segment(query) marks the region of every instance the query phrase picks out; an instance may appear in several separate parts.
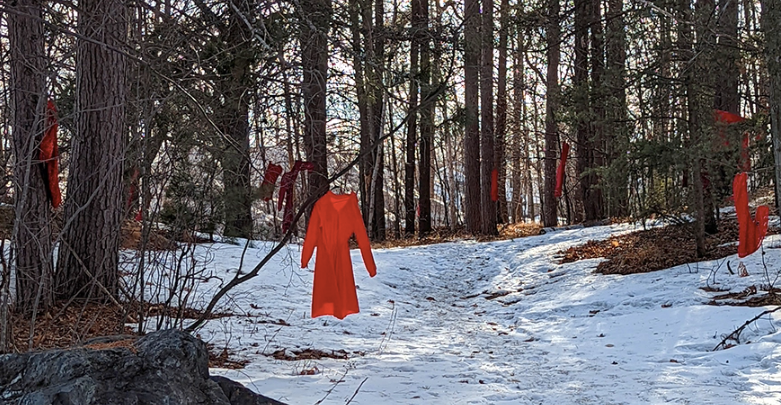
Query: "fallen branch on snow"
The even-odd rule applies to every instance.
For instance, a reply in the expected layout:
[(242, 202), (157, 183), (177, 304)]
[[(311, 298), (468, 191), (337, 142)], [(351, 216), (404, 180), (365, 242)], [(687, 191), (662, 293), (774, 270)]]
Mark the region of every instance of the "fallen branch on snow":
[(742, 332), (746, 327), (760, 318), (765, 315), (773, 313), (779, 310), (781, 310), (781, 306), (780, 306), (772, 310), (768, 310), (764, 311), (758, 315), (751, 319), (747, 321), (741, 326), (732, 332), (723, 339), (712, 351), (715, 351), (720, 349), (725, 349), (731, 347), (727, 343), (728, 340), (735, 340), (738, 344), (740, 343), (739, 339)]

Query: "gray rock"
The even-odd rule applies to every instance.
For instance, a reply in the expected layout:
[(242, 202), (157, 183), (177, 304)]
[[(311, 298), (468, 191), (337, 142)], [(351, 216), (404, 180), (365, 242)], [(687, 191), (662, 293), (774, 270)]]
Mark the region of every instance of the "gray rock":
[[(253, 393), (239, 384), (227, 379), (210, 380), (208, 369), (208, 353), (205, 343), (186, 333), (176, 330), (168, 330), (148, 334), (134, 342), (135, 351), (124, 347), (95, 350), (80, 348), (33, 353), (0, 355), (0, 403), (11, 405), (223, 405), (265, 404), (276, 405), (281, 403)], [(234, 402), (234, 397), (243, 402)]]
[(283, 403), (261, 395), (256, 394), (239, 383), (224, 377), (218, 376), (211, 376), (211, 380), (217, 383), (228, 398), (231, 405), (286, 405)]

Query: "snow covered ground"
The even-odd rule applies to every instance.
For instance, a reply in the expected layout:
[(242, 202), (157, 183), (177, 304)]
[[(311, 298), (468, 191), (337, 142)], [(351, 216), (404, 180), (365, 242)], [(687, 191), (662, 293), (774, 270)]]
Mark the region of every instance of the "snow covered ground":
[[(309, 318), (313, 271), (299, 268), (300, 245), (288, 245), (256, 278), (237, 289), (224, 306), (243, 315), (212, 320), (197, 333), (218, 348), (225, 347), (251, 362), (242, 370), (211, 369), (212, 373), (234, 378), (254, 390), (290, 404), (662, 404), (781, 404), (781, 312), (766, 316), (746, 328), (739, 346), (712, 352), (723, 337), (765, 309), (704, 305), (714, 294), (699, 289), (707, 285), (739, 291), (751, 285), (769, 284), (781, 266), (781, 239), (774, 237), (765, 241), (765, 261), (771, 274), (765, 275), (760, 251), (743, 260), (750, 276), (730, 275), (723, 261), (704, 262), (651, 273), (626, 276), (593, 275), (598, 259), (559, 265), (555, 252), (594, 239), (636, 230), (628, 225), (567, 230), (529, 238), (487, 243), (469, 241), (374, 251), (379, 273), (370, 279), (357, 250), (352, 251), (361, 312), (341, 321), (331, 317)], [(206, 269), (218, 276), (231, 277), (238, 267), (243, 247), (225, 244), (199, 246), (210, 258)], [(283, 349), (288, 353), (306, 348), (346, 352), (349, 358), (287, 361), (264, 355)], [(273, 245), (260, 243), (247, 251), (244, 267), (255, 265)], [(736, 270), (738, 258), (728, 257)]]

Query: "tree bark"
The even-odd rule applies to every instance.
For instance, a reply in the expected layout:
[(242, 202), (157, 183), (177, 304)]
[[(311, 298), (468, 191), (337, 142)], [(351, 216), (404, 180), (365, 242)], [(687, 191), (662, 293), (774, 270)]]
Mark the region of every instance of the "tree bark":
[(546, 99), (545, 135), (544, 192), (544, 208), (543, 223), (545, 227), (557, 226), (557, 204), (554, 196), (556, 181), (556, 171), (558, 140), (557, 119), (559, 91), (558, 72), (560, 57), (560, 36), (559, 15), (560, 7), (559, 0), (549, 0), (548, 19), (546, 32), (547, 54), (548, 63), (546, 81), (547, 90)]
[[(607, 66), (605, 83), (607, 96), (605, 119), (606, 124), (603, 143), (607, 156), (600, 156), (598, 164), (606, 164), (612, 166), (612, 173), (603, 181), (609, 191), (612, 204), (611, 214), (618, 217), (626, 216), (629, 211), (627, 190), (628, 178), (627, 174), (626, 155), (629, 145), (629, 133), (627, 113), (625, 67), (627, 56), (625, 26), (623, 15), (623, 0), (608, 0), (606, 51)], [(597, 211), (600, 217), (602, 213), (601, 209)]]
[(517, 223), (522, 220), (524, 210), (523, 206), (524, 192), (523, 182), (529, 170), (528, 163), (528, 154), (527, 135), (524, 131), (525, 125), (525, 115), (524, 90), (525, 82), (523, 61), (524, 47), (524, 40), (521, 30), (517, 30), (515, 37), (516, 45), (513, 54), (513, 110), (512, 159), (512, 201), (511, 206), (512, 222)]
[(384, 11), (384, 0), (376, 0), (374, 6), (373, 44), (369, 46), (374, 46), (372, 69), (372, 75), (370, 81), (372, 96), (369, 101), (370, 122), (372, 138), (372, 144), (375, 148), (371, 187), (373, 202), (370, 216), (372, 222), (369, 226), (369, 235), (372, 240), (381, 241), (386, 239), (384, 188), (384, 152), (381, 143), (385, 93), (383, 81), (385, 52)]
[(51, 206), (47, 194), (43, 163), (38, 161), (39, 148), (45, 128), (45, 109), (47, 101), (45, 89), (46, 62), (45, 58), (42, 4), (41, 0), (20, 0), (10, 3), (10, 11), (7, 15), (11, 65), (11, 95), (13, 102), (13, 137), (15, 193), (15, 221), (12, 240), (15, 253), (16, 311), (27, 314), (36, 310), (49, 308), (53, 302), (52, 223)]
[(410, 236), (415, 233), (415, 198), (414, 194), (415, 182), (415, 153), (417, 137), (417, 111), (420, 74), (419, 68), (420, 46), (422, 39), (422, 23), (423, 18), (421, 8), (422, 0), (412, 0), (411, 7), (411, 24), (412, 28), (410, 50), (409, 111), (409, 118), (407, 122), (407, 131), (405, 152), (405, 184), (404, 203), (405, 235)]
[(253, 61), (251, 42), (252, 33), (243, 20), (254, 9), (250, 1), (243, 1), (239, 3), (240, 10), (231, 10), (227, 29), (223, 35), (225, 46), (234, 48), (232, 52), (228, 52), (229, 57), (224, 61), (227, 74), (221, 75), (218, 86), (224, 101), (216, 118), (220, 130), (227, 138), (223, 149), (222, 160), (224, 191), (223, 199), (225, 220), (224, 236), (232, 237), (251, 238), (253, 233), (252, 204), (252, 187), (250, 169), (249, 138), (249, 109), (251, 89), (251, 68)]
[[(361, 37), (361, 30), (371, 26), (371, 21), (360, 21), (364, 16), (363, 8), (366, 7), (363, 0), (351, 0), (349, 6), (351, 23), (354, 76), (359, 114), (360, 150), (362, 155), (371, 148), (368, 115), (368, 98), (366, 80), (366, 67), (363, 60), (364, 47)], [(365, 155), (358, 164), (359, 170), (359, 195), (361, 203), (362, 216), (365, 224), (369, 223), (369, 208), (370, 194), (369, 189), (371, 182), (371, 156)]]
[(79, 3), (80, 10), (78, 27), (81, 38), (77, 39), (76, 68), (76, 132), (71, 142), (71, 156), (64, 213), (65, 224), (59, 249), (58, 268), (56, 275), (56, 291), (60, 298), (76, 297), (104, 299), (117, 295), (118, 288), (119, 239), (122, 210), (122, 177), (125, 152), (125, 57), (115, 49), (123, 49), (127, 35), (125, 3), (120, 0), (85, 0)]
[(301, 21), (301, 36), (303, 80), (301, 84), (304, 107), (304, 128), (303, 133), (306, 159), (314, 164), (314, 170), (308, 174), (308, 196), (318, 198), (323, 195), (325, 191), (321, 189), (326, 183), (328, 179), (326, 137), (326, 87), (328, 72), (328, 33), (330, 26), (332, 10), (330, 0), (301, 0), (300, 16), (306, 21)]
[(770, 84), (770, 97), (769, 101), (770, 109), (771, 128), (775, 165), (775, 199), (776, 208), (780, 209), (779, 200), (781, 200), (781, 61), (778, 57), (781, 53), (781, 0), (764, 0), (762, 4), (762, 29), (766, 37), (765, 52), (765, 59), (768, 71)]
[(494, 31), (493, 10), (494, 4), (493, 0), (482, 0), (481, 31), (480, 37), (482, 42), (480, 82), (481, 142), (481, 233), (485, 235), (498, 235), (496, 220), (496, 205), (491, 199), (492, 177), (492, 172), (495, 168), (494, 151), (495, 144), (494, 133), (494, 113), (493, 108), (494, 104), (493, 79), (494, 56), (493, 35)]
[(478, 28), (480, 23), (479, 6), (479, 0), (464, 0), (465, 16), (464, 28), (465, 42), (464, 62), (465, 78), (465, 127), (464, 150), (465, 182), (465, 219), (467, 231), (473, 234), (481, 232), (481, 191), (480, 160), (480, 132), (478, 116), (478, 89), (480, 50), (480, 42), (478, 34)]
[(496, 220), (501, 223), (505, 223), (509, 222), (506, 184), (507, 172), (506, 152), (507, 112), (507, 60), (509, 25), (509, 10), (510, 12), (509, 0), (501, 0), (500, 9), (500, 25), (498, 67), (498, 82), (497, 95), (495, 161), (494, 165), (498, 170), (498, 199), (496, 206), (498, 210)]
[(593, 167), (594, 161), (593, 156), (595, 147), (589, 125), (591, 121), (590, 112), (588, 75), (589, 71), (588, 57), (589, 29), (589, 23), (593, 22), (589, 7), (590, 0), (575, 0), (574, 7), (575, 30), (574, 45), (574, 53), (575, 57), (573, 83), (573, 101), (576, 124), (577, 154), (576, 164), (577, 176), (580, 180), (579, 200), (582, 202), (585, 213), (576, 210), (576, 223), (583, 219), (584, 213), (586, 220), (594, 220), (594, 202), (591, 195), (596, 183), (596, 177), (593, 172), (589, 172)]
[(420, 54), (421, 73), (420, 71), (421, 98), (427, 102), (420, 110), (420, 118), (419, 173), (419, 204), (420, 210), (419, 221), (419, 237), (425, 237), (432, 231), (431, 196), (431, 165), (432, 161), (431, 154), (434, 131), (434, 110), (435, 104), (433, 100), (429, 100), (433, 86), (432, 81), (434, 68), (431, 58), (431, 46), (428, 33), (429, 19), (429, 0), (421, 0), (419, 9), (421, 16), (420, 27), (421, 31)]

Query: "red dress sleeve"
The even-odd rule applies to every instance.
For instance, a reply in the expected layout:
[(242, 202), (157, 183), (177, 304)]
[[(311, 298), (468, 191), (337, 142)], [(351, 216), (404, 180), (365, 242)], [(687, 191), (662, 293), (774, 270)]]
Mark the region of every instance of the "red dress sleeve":
[(371, 250), (371, 246), (358, 204), (357, 196), (352, 194), (352, 201), (350, 205), (352, 206), (352, 222), (353, 232), (360, 249), (363, 260), (366, 268), (371, 277), (376, 276), (376, 267)]

